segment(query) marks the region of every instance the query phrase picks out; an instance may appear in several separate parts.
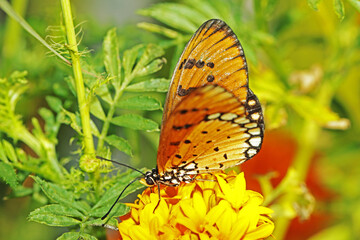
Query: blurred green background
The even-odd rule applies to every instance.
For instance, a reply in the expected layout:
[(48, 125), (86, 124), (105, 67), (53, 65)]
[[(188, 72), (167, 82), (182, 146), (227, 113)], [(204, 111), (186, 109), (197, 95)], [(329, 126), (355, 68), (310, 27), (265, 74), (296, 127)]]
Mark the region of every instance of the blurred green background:
[[(250, 86), (259, 98), (265, 110), (266, 132), (263, 152), (253, 160), (254, 167), (244, 165), (244, 172), (250, 175), (278, 172), (278, 182), (272, 182), (274, 188), (284, 178), (290, 166), (296, 168), (299, 182), (306, 181), (307, 185), (304, 199), (309, 201), (295, 211), (288, 211), (283, 203), (289, 201), (286, 197), (286, 190), (272, 202), (275, 210), (274, 220), (279, 227), (274, 236), (282, 236), (287, 232), (284, 239), (360, 239), (360, 128), (360, 27), (360, 1), (268, 0), (184, 1), (150, 1), (145, 0), (123, 1), (108, 0), (100, 1), (72, 1), (74, 19), (80, 42), (79, 49), (85, 53), (82, 60), (88, 69), (104, 72), (101, 58), (103, 53), (102, 44), (107, 31), (113, 27), (117, 28), (120, 53), (140, 43), (156, 43), (165, 49), (166, 64), (156, 76), (169, 79), (184, 46), (192, 34), (203, 21), (212, 18), (221, 18), (230, 25), (243, 45), (249, 66)], [(15, 70), (28, 72), (27, 77), (30, 86), (18, 104), (16, 111), (21, 115), (26, 126), (32, 129), (31, 118), (38, 115), (39, 108), (48, 106), (44, 98), (55, 93), (57, 88), (66, 87), (65, 79), (72, 74), (72, 69), (55, 57), (36, 40), (10, 19), (4, 12), (0, 10), (0, 78), (7, 78)], [(29, 213), (44, 204), (29, 196), (20, 198), (7, 198), (11, 191), (7, 184), (0, 182), (0, 239), (55, 239), (67, 229), (46, 226), (26, 220)], [(49, 43), (61, 35), (55, 26), (61, 25), (61, 7), (59, 1), (13, 0), (14, 9)], [(125, 128), (120, 134), (126, 138), (133, 147), (134, 158), (128, 157), (118, 151), (114, 152), (113, 157), (134, 166), (152, 168), (156, 163), (156, 153), (159, 132), (139, 133)], [(71, 139), (77, 134), (68, 126), (62, 125), (58, 134), (56, 151), (60, 158), (68, 158), (71, 165), (76, 166), (76, 155), (71, 153), (79, 148)], [(141, 113), (160, 124), (162, 111), (157, 111)], [(296, 217), (305, 218), (288, 228), (286, 217)], [(164, 102), (165, 93), (152, 93), (149, 95)], [(5, 133), (0, 133), (0, 139), (10, 139)], [(24, 186), (31, 187), (31, 182), (24, 181)], [(321, 216), (313, 219), (307, 215)], [(188, 24), (179, 23), (182, 19)], [(179, 4), (173, 6), (165, 3)], [(262, 191), (266, 194), (262, 183)]]

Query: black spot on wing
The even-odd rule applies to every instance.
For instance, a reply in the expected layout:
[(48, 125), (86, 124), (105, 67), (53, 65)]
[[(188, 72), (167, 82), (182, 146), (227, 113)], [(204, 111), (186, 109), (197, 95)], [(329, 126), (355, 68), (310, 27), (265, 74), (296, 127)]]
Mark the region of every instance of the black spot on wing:
[(205, 65), (211, 68), (214, 68), (214, 63), (213, 62), (209, 62)]
[(184, 59), (180, 64), (179, 69), (177, 70), (181, 70), (183, 67), (187, 59)]
[(178, 142), (170, 142), (170, 145), (174, 146), (178, 146), (180, 143), (180, 141), (176, 141)]
[(208, 75), (207, 78), (208, 83), (209, 82), (213, 82), (215, 78), (214, 77), (213, 75)]
[(177, 94), (180, 96), (185, 96), (189, 94), (189, 93), (195, 89), (197, 88), (193, 87), (190, 87), (187, 89), (182, 88), (182, 84), (181, 86), (180, 84), (177, 90)]
[(184, 69), (192, 69), (196, 62), (196, 60), (194, 59), (188, 59), (184, 66)]
[(205, 64), (205, 62), (201, 60), (198, 60), (195, 65), (197, 68), (202, 68)]

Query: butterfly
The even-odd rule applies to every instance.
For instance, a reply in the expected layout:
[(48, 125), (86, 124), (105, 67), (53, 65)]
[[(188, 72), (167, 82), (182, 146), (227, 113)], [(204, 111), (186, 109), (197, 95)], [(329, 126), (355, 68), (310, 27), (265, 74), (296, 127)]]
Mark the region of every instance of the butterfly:
[(250, 159), (259, 152), (262, 144), (264, 132), (264, 122), (261, 105), (257, 97), (250, 89), (248, 83), (248, 69), (243, 49), (237, 37), (229, 26), (221, 20), (214, 19), (206, 22), (196, 31), (186, 46), (175, 68), (167, 96), (163, 115), (157, 159), (157, 167), (143, 174), (146, 184), (150, 186), (159, 185), (177, 186), (182, 182), (188, 183), (194, 180), (198, 174), (220, 171), (240, 164)]
[(261, 105), (257, 97), (250, 89), (248, 83), (248, 69), (243, 49), (237, 37), (229, 26), (222, 20), (214, 19), (206, 22), (196, 31), (186, 46), (175, 68), (167, 96), (163, 115), (157, 159), (157, 167), (146, 173), (145, 180), (148, 185), (163, 184), (171, 186), (176, 186), (183, 182), (191, 182), (197, 174), (214, 172), (238, 165), (250, 159), (259, 152), (262, 144), (264, 132), (264, 120)]

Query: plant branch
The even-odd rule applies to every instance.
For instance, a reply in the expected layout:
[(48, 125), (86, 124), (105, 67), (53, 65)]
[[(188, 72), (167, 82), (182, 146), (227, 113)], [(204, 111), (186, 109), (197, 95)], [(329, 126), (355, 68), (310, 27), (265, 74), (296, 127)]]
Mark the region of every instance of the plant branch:
[(116, 107), (115, 106), (117, 102), (118, 102), (122, 95), (124, 90), (124, 87), (121, 87), (119, 90), (117, 89), (114, 96), (112, 104), (111, 104), (102, 128), (97, 147), (98, 151), (99, 150), (103, 148), (105, 138), (107, 135), (110, 124), (112, 119), (115, 112)]
[(76, 36), (74, 28), (71, 10), (70, 1), (68, 0), (61, 0), (61, 3), (64, 19), (69, 46), (68, 46), (72, 61), (73, 65), (73, 69), (79, 107), (80, 115), (82, 126), (82, 130), (84, 141), (85, 154), (95, 154), (93, 139), (91, 131), (90, 122), (90, 105), (86, 98), (85, 94), (85, 90), (82, 72), (81, 73), (80, 56), (77, 46)]

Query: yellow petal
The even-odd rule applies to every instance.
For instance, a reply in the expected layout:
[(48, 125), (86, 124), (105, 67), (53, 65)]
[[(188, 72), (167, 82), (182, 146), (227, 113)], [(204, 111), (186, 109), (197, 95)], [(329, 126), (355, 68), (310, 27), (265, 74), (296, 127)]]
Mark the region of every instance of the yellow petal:
[(273, 233), (274, 229), (274, 224), (271, 222), (263, 224), (256, 228), (257, 229), (251, 232), (248, 232), (244, 238), (244, 240), (262, 239), (267, 237), (271, 235)]
[(211, 209), (210, 210), (206, 216), (205, 218), (207, 223), (212, 226), (214, 224), (218, 222), (221, 217), (222, 219), (225, 210), (226, 208), (230, 208), (231, 207), (229, 203), (223, 200), (224, 201), (220, 201), (219, 204)]
[[(234, 210), (230, 207), (229, 208), (225, 208), (224, 211), (223, 215), (218, 221), (216, 224), (218, 227), (221, 234), (221, 235), (225, 236), (229, 236), (233, 225), (236, 221), (235, 220), (237, 219), (237, 215)], [(235, 223), (238, 224), (240, 223)]]
[[(146, 230), (148, 229), (138, 226), (140, 225), (137, 225), (133, 227), (131, 233), (130, 233), (131, 235), (130, 236), (132, 240), (137, 240), (150, 239), (152, 238), (149, 231)], [(155, 237), (154, 235), (153, 237)]]
[(204, 218), (207, 212), (207, 208), (205, 204), (204, 200), (201, 194), (202, 193), (196, 192), (193, 195), (193, 199), (194, 209), (198, 215), (198, 218)]
[(203, 233), (200, 233), (199, 235), (199, 239), (202, 240), (209, 240), (210, 238), (207, 234)]

